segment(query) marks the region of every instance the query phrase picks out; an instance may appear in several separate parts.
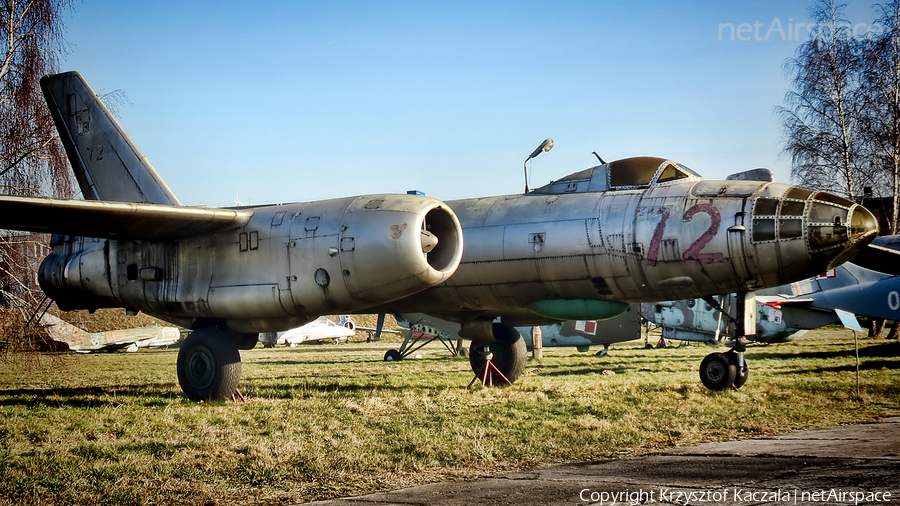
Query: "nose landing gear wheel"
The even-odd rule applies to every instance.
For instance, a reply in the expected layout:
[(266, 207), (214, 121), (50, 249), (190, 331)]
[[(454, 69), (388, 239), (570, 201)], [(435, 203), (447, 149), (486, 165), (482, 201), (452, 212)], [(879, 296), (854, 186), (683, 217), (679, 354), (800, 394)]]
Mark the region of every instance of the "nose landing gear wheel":
[[(737, 373), (734, 361), (730, 360), (726, 353), (717, 352), (706, 356), (701, 363), (700, 368), (700, 377), (701, 381), (708, 389), (718, 391), (732, 388), (734, 386)], [(746, 374), (743, 379), (746, 381)]]

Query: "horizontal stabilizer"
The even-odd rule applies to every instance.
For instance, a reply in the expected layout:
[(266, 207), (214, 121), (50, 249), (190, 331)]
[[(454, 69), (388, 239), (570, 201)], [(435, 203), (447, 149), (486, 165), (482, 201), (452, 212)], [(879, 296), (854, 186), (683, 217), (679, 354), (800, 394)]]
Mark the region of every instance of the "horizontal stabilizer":
[(253, 212), (224, 209), (162, 205), (11, 196), (0, 196), (0, 228), (7, 229), (113, 239), (160, 239), (189, 237), (199, 234), (219, 232), (246, 224)]
[(815, 302), (814, 298), (807, 297), (803, 298), (790, 298), (792, 297), (787, 295), (771, 296), (763, 296), (757, 295), (757, 302), (768, 305), (774, 304), (778, 305), (787, 304), (802, 304)]

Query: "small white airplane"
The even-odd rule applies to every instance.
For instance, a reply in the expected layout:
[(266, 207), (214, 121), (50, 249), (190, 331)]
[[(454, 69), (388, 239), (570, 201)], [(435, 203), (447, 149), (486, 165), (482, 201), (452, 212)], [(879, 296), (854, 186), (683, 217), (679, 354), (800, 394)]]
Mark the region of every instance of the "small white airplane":
[(278, 334), (274, 344), (270, 346), (283, 345), (294, 347), (298, 344), (326, 340), (333, 340), (336, 342), (345, 341), (355, 335), (355, 322), (347, 315), (341, 315), (338, 323), (322, 316), (311, 322), (304, 325)]

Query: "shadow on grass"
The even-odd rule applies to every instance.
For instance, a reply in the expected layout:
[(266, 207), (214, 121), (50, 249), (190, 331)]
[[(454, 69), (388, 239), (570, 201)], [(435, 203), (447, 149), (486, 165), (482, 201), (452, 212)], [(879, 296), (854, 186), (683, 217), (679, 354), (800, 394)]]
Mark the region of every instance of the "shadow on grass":
[[(778, 360), (793, 359), (825, 359), (855, 357), (855, 348), (848, 348), (843, 350), (822, 352), (805, 352), (801, 350), (788, 353), (777, 353), (776, 350), (766, 353), (748, 353), (746, 357), (756, 359), (774, 359)], [(892, 343), (886, 343), (872, 346), (860, 347), (858, 355), (862, 358), (871, 358), (900, 357), (900, 343), (894, 342)]]
[[(838, 366), (828, 367), (818, 367), (806, 369), (797, 369), (790, 371), (778, 372), (774, 374), (795, 374), (805, 372), (819, 373), (828, 372), (856, 372), (856, 363)], [(896, 361), (877, 361), (871, 361), (861, 362), (859, 368), (861, 371), (868, 370), (879, 370), (884, 369), (895, 370), (900, 369), (900, 362)]]
[[(603, 357), (584, 357), (592, 362), (588, 364), (578, 364), (582, 369), (599, 373), (603, 369), (616, 370), (622, 368), (629, 370), (655, 370), (665, 367), (683, 366), (698, 367), (703, 358), (702, 356), (683, 356), (674, 355), (638, 356), (622, 357), (611, 355)], [(572, 370), (573, 366), (569, 364), (563, 364), (551, 363), (545, 360), (538, 367), (545, 369)]]
[(547, 371), (548, 368), (542, 367), (542, 370), (539, 375), (552, 377), (561, 376), (592, 375), (605, 376), (602, 371), (611, 371), (618, 375), (636, 371), (636, 369), (632, 367), (617, 366), (609, 366), (607, 367), (590, 368), (586, 367), (581, 368), (565, 367), (551, 367), (558, 370)]
[(300, 360), (257, 360), (249, 359), (244, 362), (256, 365), (269, 366), (312, 366), (316, 365), (329, 366), (333, 366), (339, 363), (351, 364), (355, 365), (360, 364), (369, 364), (388, 363), (381, 359), (373, 359), (369, 360), (361, 360), (357, 359), (351, 360)]
[(31, 389), (0, 390), (0, 406), (34, 406), (40, 404), (50, 405), (54, 407), (64, 406), (71, 407), (90, 407), (107, 406), (112, 403), (129, 404), (139, 404), (147, 407), (168, 405), (171, 399), (181, 396), (176, 384), (168, 383), (158, 384), (137, 385), (122, 387), (98, 387)]
[(280, 378), (268, 378), (264, 380), (251, 380), (244, 383), (242, 390), (245, 394), (259, 397), (288, 399), (309, 394), (345, 394), (356, 397), (381, 391), (398, 392), (407, 391), (428, 392), (435, 395), (455, 385), (410, 384), (360, 383), (319, 382), (299, 382), (296, 377), (282, 377)]

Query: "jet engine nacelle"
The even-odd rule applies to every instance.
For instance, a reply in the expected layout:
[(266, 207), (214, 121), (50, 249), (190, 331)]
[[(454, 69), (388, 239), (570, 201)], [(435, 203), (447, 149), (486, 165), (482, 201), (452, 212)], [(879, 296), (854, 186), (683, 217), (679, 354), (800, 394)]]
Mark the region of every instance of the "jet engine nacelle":
[(320, 315), (359, 311), (376, 303), (405, 297), (445, 281), (456, 271), (462, 256), (462, 230), (456, 215), (442, 202), (426, 197), (407, 195), (373, 195), (333, 200), (252, 208), (252, 216), (245, 225), (221, 232), (182, 239), (157, 241), (54, 236), (53, 252), (43, 261), (38, 278), (43, 289), (63, 309), (96, 309), (102, 307), (122, 307), (139, 310), (187, 326), (193, 326), (200, 320), (224, 321), (229, 328), (238, 332), (272, 331), (295, 327)]
[(312, 314), (333, 314), (335, 303), (357, 309), (376, 304), (386, 299), (395, 300), (407, 293), (415, 293), (445, 281), (454, 273), (462, 257), (463, 234), (460, 223), (448, 206), (436, 200), (411, 195), (382, 195), (337, 200), (340, 214), (328, 212), (329, 204), (315, 203), (294, 219), (288, 244), (292, 295), (295, 305), (312, 308)]
[(102, 239), (53, 235), (51, 242), (53, 252), (44, 259), (40, 267), (38, 279), (41, 287), (47, 296), (56, 301), (59, 308), (63, 310), (88, 309), (93, 310), (104, 307), (117, 307), (112, 298), (113, 294), (109, 276), (108, 258), (109, 254), (109, 241)]

